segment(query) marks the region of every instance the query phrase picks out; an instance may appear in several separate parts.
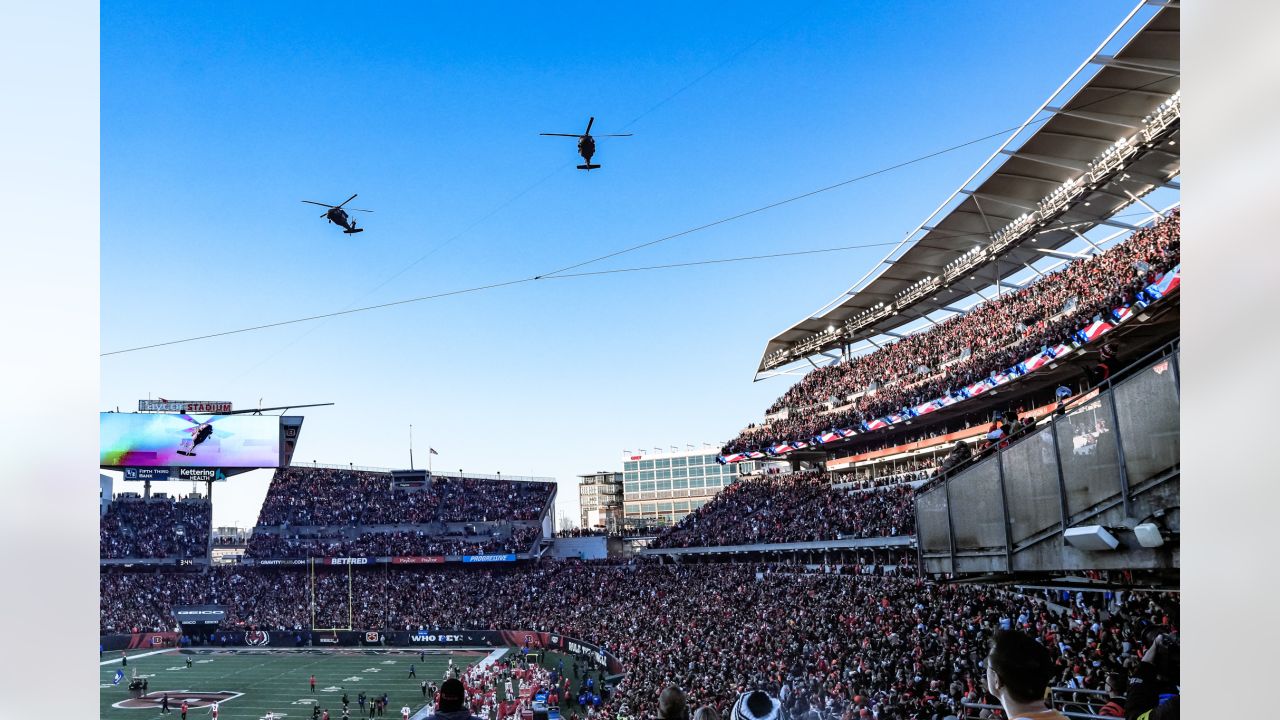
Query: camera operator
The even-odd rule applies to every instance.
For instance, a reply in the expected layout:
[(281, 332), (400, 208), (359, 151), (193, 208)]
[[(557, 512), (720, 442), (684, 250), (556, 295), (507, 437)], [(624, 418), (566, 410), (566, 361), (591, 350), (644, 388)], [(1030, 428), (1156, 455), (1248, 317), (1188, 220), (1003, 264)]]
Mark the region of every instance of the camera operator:
[(1177, 720), (1179, 716), (1179, 697), (1177, 693), (1180, 680), (1179, 645), (1176, 635), (1160, 632), (1153, 628), (1150, 632), (1154, 637), (1130, 681), (1126, 712), (1126, 720)]

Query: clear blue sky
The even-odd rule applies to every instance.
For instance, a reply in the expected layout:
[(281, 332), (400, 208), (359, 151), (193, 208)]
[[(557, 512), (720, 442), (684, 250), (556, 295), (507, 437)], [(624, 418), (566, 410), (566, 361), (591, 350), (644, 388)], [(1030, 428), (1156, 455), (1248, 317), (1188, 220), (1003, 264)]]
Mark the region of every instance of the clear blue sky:
[[(102, 5), (102, 349), (106, 351), (534, 275), (750, 209), (1019, 124), (1133, 7), (1129, 2), (690, 4), (427, 5), (418, 3), (111, 3)], [(131, 409), (147, 395), (232, 401), (239, 405), (336, 402), (308, 413), (296, 460), (403, 467), (411, 422), (421, 462), (429, 445), (439, 450), (435, 468), (557, 477), (561, 510), (576, 518), (576, 474), (621, 467), (621, 450), (729, 440), (785, 389), (784, 381), (750, 382), (766, 340), (843, 291), (886, 251), (879, 248), (795, 259), (542, 282), (102, 359), (102, 409)], [(993, 140), (919, 165), (592, 266), (603, 269), (899, 240), (965, 179), (1000, 142)], [(215, 524), (252, 524), (269, 474), (255, 473), (215, 489)], [(572, 139), (538, 137), (539, 132), (578, 132), (593, 114), (596, 133), (634, 131), (632, 138), (600, 141), (600, 172), (580, 173)], [(339, 202), (358, 191), (365, 234), (345, 236), (300, 199)]]

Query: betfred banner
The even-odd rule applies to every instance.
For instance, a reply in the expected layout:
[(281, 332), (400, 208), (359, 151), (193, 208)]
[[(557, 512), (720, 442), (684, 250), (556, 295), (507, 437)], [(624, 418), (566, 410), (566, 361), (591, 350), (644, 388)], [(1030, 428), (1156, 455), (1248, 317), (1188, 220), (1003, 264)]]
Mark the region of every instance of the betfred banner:
[(224, 607), (219, 605), (191, 605), (187, 606), (173, 606), (172, 613), (176, 621), (180, 624), (218, 624), (226, 618), (226, 612)]
[(494, 562), (514, 562), (517, 556), (513, 553), (507, 554), (477, 555), (468, 555), (462, 557), (462, 562), (467, 563)]
[(323, 564), (328, 565), (363, 565), (375, 563), (375, 558), (365, 557), (337, 557), (335, 558), (324, 558)]
[(391, 564), (442, 564), (446, 561), (444, 556), (396, 556), (390, 558)]

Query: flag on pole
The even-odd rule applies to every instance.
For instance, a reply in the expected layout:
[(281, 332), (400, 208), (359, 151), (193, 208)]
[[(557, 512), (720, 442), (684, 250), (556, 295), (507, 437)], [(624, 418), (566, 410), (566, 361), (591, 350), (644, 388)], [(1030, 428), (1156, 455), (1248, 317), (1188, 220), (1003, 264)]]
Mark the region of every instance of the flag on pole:
[(429, 454), (434, 455), (438, 455), (439, 453), (432, 448), (429, 448)]

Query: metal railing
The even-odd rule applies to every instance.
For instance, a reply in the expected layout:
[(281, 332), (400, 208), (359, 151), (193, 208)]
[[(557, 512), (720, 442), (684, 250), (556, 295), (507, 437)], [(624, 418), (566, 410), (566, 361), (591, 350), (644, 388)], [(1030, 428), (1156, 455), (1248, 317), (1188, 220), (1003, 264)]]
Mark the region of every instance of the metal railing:
[[(1103, 716), (1095, 713), (1110, 699), (1108, 693), (1102, 690), (1061, 687), (1050, 688), (1048, 705), (1074, 720), (1107, 720), (1112, 716)], [(963, 701), (961, 705), (963, 709), (962, 720), (976, 720), (982, 717), (981, 711), (1001, 710), (1001, 705)], [(1089, 697), (1082, 700), (1081, 695)], [(1079, 707), (1088, 708), (1082, 711)]]
[(917, 531), (922, 571), (929, 573), (972, 573), (1078, 569), (1093, 567), (1085, 562), (1107, 562), (1104, 557), (1073, 555), (1045, 540), (1058, 537), (1069, 527), (1084, 524), (1111, 526), (1145, 520), (1158, 510), (1176, 506), (1179, 469), (1179, 353), (1176, 341), (1159, 349), (1026, 434), (927, 485), (917, 493)]

